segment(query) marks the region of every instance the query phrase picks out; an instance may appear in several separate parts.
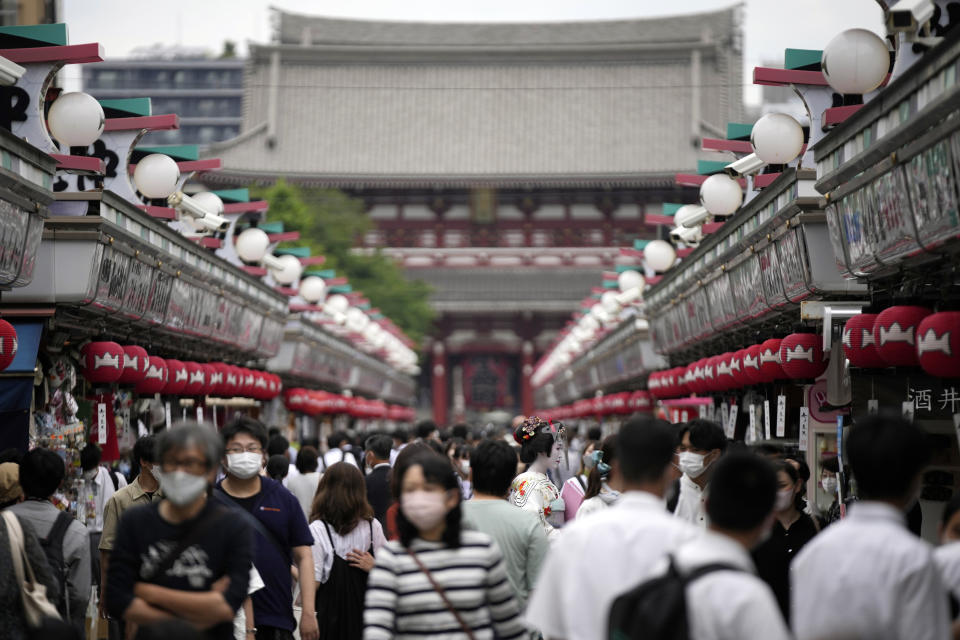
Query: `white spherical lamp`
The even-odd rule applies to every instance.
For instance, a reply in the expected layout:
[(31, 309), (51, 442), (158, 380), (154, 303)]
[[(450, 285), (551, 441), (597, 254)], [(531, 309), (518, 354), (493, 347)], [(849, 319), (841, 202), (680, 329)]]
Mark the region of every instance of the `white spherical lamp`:
[(890, 61), (889, 51), (884, 40), (872, 32), (865, 29), (850, 29), (840, 33), (829, 42), (823, 51), (821, 63), (823, 73), (832, 88), (841, 94), (864, 94), (874, 90), (882, 83), (888, 74)]
[(341, 294), (335, 294), (330, 296), (329, 296), (325, 302), (324, 307), (325, 311), (331, 314), (340, 313), (346, 313), (350, 307), (349, 300)]
[(315, 304), (323, 300), (326, 292), (326, 284), (324, 280), (317, 276), (308, 276), (300, 282), (299, 291), (300, 296), (310, 304)]
[(348, 328), (361, 334), (370, 322), (369, 318), (363, 310), (356, 307), (352, 307), (346, 313), (346, 321)]
[(621, 309), (621, 306), (617, 300), (617, 294), (613, 291), (606, 291), (602, 294), (600, 303), (606, 312), (612, 315), (619, 313)]
[(137, 164), (133, 176), (134, 183), (139, 192), (147, 198), (156, 199), (165, 199), (176, 191), (181, 175), (178, 165), (172, 158), (164, 154), (150, 154), (141, 159)]
[(751, 143), (757, 156), (767, 164), (786, 164), (796, 158), (800, 153), (804, 143), (804, 134), (801, 125), (792, 117), (786, 114), (775, 113), (762, 116), (754, 125), (751, 132)]
[(224, 213), (224, 202), (215, 194), (208, 191), (204, 191), (191, 196), (195, 203), (209, 213), (220, 216)]
[(103, 132), (105, 121), (104, 110), (97, 100), (88, 94), (81, 92), (68, 92), (60, 95), (50, 107), (47, 118), (48, 127), (53, 138), (67, 147), (87, 147), (97, 140)]
[(643, 251), (645, 261), (650, 268), (657, 272), (664, 272), (672, 267), (676, 259), (676, 253), (674, 247), (668, 242), (661, 240), (653, 240), (647, 244)]
[(257, 227), (253, 227), (245, 230), (236, 237), (234, 244), (237, 255), (245, 262), (258, 263), (264, 259), (270, 242), (267, 233)]
[(700, 198), (702, 206), (711, 214), (717, 216), (729, 216), (736, 212), (742, 203), (743, 193), (738, 181), (726, 174), (720, 173), (709, 176), (702, 184), (700, 190)]
[(375, 340), (383, 330), (377, 323), (372, 322), (364, 329), (363, 334), (364, 339), (370, 342), (374, 342)]
[(643, 288), (645, 285), (645, 278), (637, 271), (632, 269), (621, 272), (618, 277), (618, 287), (621, 292), (628, 291), (637, 288)]
[(289, 286), (298, 281), (302, 272), (302, 265), (297, 257), (289, 254), (279, 256), (278, 259), (282, 266), (276, 269), (271, 269), (270, 272), (276, 282), (280, 284)]

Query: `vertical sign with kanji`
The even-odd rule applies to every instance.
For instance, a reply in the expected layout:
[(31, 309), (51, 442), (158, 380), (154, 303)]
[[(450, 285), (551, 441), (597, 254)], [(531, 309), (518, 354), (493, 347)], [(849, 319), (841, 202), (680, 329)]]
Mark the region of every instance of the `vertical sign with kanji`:
[(806, 407), (801, 407), (800, 410), (798, 443), (800, 451), (806, 451), (807, 449), (809, 414), (809, 409)]

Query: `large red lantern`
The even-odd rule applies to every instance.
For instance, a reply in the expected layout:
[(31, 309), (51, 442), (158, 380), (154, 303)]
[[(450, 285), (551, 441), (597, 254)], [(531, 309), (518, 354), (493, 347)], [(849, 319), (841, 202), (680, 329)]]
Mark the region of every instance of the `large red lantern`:
[(184, 363), (188, 376), (187, 382), (183, 390), (183, 395), (192, 396), (196, 396), (205, 393), (206, 387), (206, 378), (204, 368), (197, 362), (188, 361)]
[(933, 312), (925, 307), (904, 305), (891, 307), (878, 314), (874, 323), (873, 332), (877, 353), (887, 366), (919, 366), (919, 360), (917, 352), (917, 328), (921, 321)]
[(746, 380), (746, 384), (753, 385), (760, 384), (765, 382), (760, 366), (760, 358), (763, 347), (759, 344), (755, 344), (743, 350), (742, 355), (743, 378)]
[(254, 373), (251, 369), (245, 368), (241, 368), (241, 393), (244, 397), (251, 398), (255, 398), (255, 380)]
[(687, 395), (691, 392), (688, 385), (686, 375), (687, 370), (686, 367), (678, 367), (673, 370), (674, 371), (676, 390), (676, 396), (678, 397)]
[(5, 320), (0, 319), (0, 371), (4, 370), (11, 365), (16, 356), (18, 345), (18, 337), (14, 326)]
[(242, 374), (238, 366), (232, 365), (225, 365), (225, 371), (224, 384), (226, 392), (232, 397), (242, 395)]
[(760, 374), (765, 382), (771, 382), (775, 380), (783, 379), (787, 376), (781, 366), (779, 355), (782, 339), (770, 339), (762, 342), (759, 356), (760, 362)]
[(747, 375), (744, 369), (744, 357), (746, 353), (746, 349), (742, 349), (733, 353), (730, 362), (730, 366), (735, 386), (739, 388), (753, 384), (751, 380)]
[(653, 396), (657, 397), (661, 397), (660, 394), (661, 387), (660, 376), (661, 376), (660, 372), (653, 372), (648, 376), (647, 383), (647, 387), (649, 391)]
[(96, 384), (108, 384), (118, 381), (123, 371), (124, 350), (118, 343), (109, 341), (87, 343), (81, 350), (84, 377), (90, 382)]
[(715, 392), (720, 390), (719, 381), (717, 375), (718, 362), (721, 356), (713, 356), (706, 359), (703, 369), (703, 390), (708, 393)]
[(791, 379), (813, 379), (818, 377), (826, 370), (827, 362), (822, 346), (822, 339), (818, 334), (802, 333), (796, 333), (788, 336), (782, 340), (779, 354), (781, 366), (785, 374)]
[(726, 391), (732, 389), (736, 386), (733, 374), (731, 361), (733, 357), (733, 353), (727, 352), (718, 357), (715, 374), (716, 385), (720, 391)]
[(122, 369), (121, 374), (117, 381), (122, 384), (135, 384), (143, 380), (147, 372), (149, 355), (144, 348), (136, 345), (129, 345), (121, 347), (124, 352)]
[(136, 393), (146, 395), (158, 393), (162, 392), (168, 383), (168, 367), (165, 360), (156, 356), (148, 356), (147, 369), (143, 379), (137, 383), (134, 389)]
[(653, 403), (653, 399), (647, 391), (639, 390), (631, 394), (629, 403), (631, 411), (636, 412), (648, 413), (652, 411)]
[(851, 317), (845, 324), (842, 335), (843, 351), (850, 364), (856, 367), (867, 368), (881, 368), (887, 366), (877, 351), (873, 332), (877, 314), (862, 314)]
[(298, 412), (305, 412), (311, 396), (307, 390), (300, 388), (294, 388), (286, 390), (284, 397), (285, 406), (289, 411)]
[(922, 369), (927, 373), (934, 376), (952, 378), (960, 377), (960, 312), (943, 312), (929, 315), (920, 322), (917, 331), (917, 355)]
[(266, 373), (261, 371), (254, 371), (254, 397), (258, 399), (264, 400), (269, 397), (269, 390)]
[(201, 363), (200, 365), (204, 375), (204, 385), (199, 395), (215, 395), (219, 389), (220, 383), (217, 378), (217, 367), (212, 363)]
[(189, 380), (189, 373), (184, 362), (173, 359), (167, 359), (166, 363), (168, 370), (167, 383), (161, 392), (164, 395), (178, 395), (182, 394)]
[(700, 359), (691, 364), (690, 366), (692, 370), (691, 383), (691, 387), (694, 393), (700, 394), (706, 392), (704, 384), (704, 367), (705, 359)]

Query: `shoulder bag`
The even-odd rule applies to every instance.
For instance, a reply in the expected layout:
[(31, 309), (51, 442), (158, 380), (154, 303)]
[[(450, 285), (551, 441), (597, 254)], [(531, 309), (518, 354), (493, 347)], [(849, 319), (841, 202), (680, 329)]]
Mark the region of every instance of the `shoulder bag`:
[(466, 623), (458, 611), (450, 601), (442, 588), (432, 575), (428, 569), (416, 555), (413, 550), (408, 548), (407, 552), (427, 578), (448, 609), (454, 616), (466, 635), (471, 640), (476, 640), (471, 628)]
[(3, 516), (10, 541), (10, 551), (14, 567), (14, 571), (21, 595), (25, 619), (28, 627), (34, 629), (40, 626), (45, 618), (54, 618), (60, 621), (60, 616), (55, 606), (47, 599), (45, 586), (37, 581), (31, 564), (26, 554), (24, 537), (24, 533), (16, 516), (8, 511), (3, 511)]

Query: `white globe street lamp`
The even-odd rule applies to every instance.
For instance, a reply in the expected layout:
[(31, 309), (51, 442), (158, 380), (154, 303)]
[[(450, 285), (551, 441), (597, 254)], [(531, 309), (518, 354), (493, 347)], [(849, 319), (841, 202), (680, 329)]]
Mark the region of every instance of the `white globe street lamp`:
[(804, 134), (801, 125), (792, 117), (785, 114), (773, 113), (762, 116), (753, 126), (751, 132), (751, 143), (757, 156), (767, 164), (787, 164), (797, 157), (801, 152), (804, 142)]
[(739, 182), (728, 175), (720, 173), (709, 176), (700, 187), (700, 198), (702, 206), (711, 214), (715, 216), (729, 216), (736, 212), (742, 203), (743, 195)]
[(150, 154), (141, 159), (137, 164), (134, 171), (133, 178), (137, 190), (144, 196), (151, 199), (165, 199), (176, 191), (181, 175), (178, 165), (173, 159), (164, 154)]
[(326, 284), (324, 280), (317, 276), (308, 276), (300, 282), (299, 291), (300, 296), (310, 304), (317, 304), (324, 298), (326, 291)]
[(275, 269), (270, 269), (270, 273), (276, 282), (282, 285), (290, 286), (299, 280), (302, 270), (302, 266), (298, 258), (292, 255), (281, 255), (277, 259), (281, 266)]
[(673, 246), (668, 242), (661, 240), (653, 240), (647, 244), (643, 251), (644, 259), (649, 267), (655, 271), (661, 273), (666, 271), (672, 267), (676, 259), (676, 252)]
[(887, 76), (890, 61), (889, 50), (884, 40), (872, 32), (865, 29), (849, 29), (835, 36), (824, 48), (821, 61), (822, 72), (833, 89), (842, 94), (865, 94), (879, 87)]
[(88, 94), (81, 92), (68, 92), (60, 95), (51, 105), (47, 117), (47, 124), (52, 137), (67, 147), (87, 147), (97, 140), (103, 132), (105, 121), (105, 115), (102, 107), (98, 101)]

